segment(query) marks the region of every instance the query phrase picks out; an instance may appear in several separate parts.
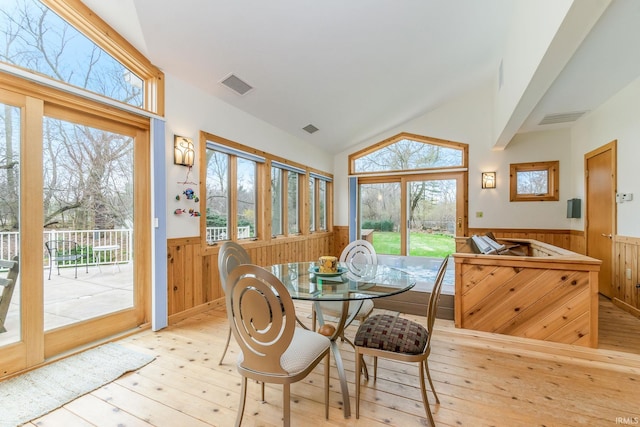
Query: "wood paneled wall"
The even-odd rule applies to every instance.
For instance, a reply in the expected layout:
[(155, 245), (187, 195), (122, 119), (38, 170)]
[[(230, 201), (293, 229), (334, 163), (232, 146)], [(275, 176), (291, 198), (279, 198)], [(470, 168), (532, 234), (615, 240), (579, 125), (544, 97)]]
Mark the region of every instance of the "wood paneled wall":
[[(180, 320), (200, 311), (207, 310), (210, 306), (224, 304), (224, 294), (220, 286), (217, 259), (220, 246), (203, 247), (200, 238), (188, 238), (172, 239), (168, 241), (168, 312), (172, 323)], [(262, 266), (289, 262), (314, 260), (323, 255), (335, 255), (333, 232), (326, 232), (297, 237), (274, 239), (268, 242), (251, 242), (241, 243), (250, 255), (253, 263)]]
[(469, 236), (474, 235), (482, 235), (490, 231), (498, 238), (508, 239), (511, 238), (530, 239), (545, 243), (571, 251), (583, 255), (586, 253), (586, 242), (584, 232), (575, 230), (535, 229), (511, 229), (489, 228), (469, 228)]
[(598, 272), (600, 268), (600, 261), (529, 239), (529, 256), (491, 255), (481, 255), (458, 252), (454, 254), (456, 266), (455, 313), (455, 323), (457, 327), (562, 343), (596, 347), (598, 342)]
[[(217, 265), (217, 247), (202, 248), (199, 237), (172, 239), (168, 241), (168, 267), (169, 315), (174, 319), (186, 317), (211, 305), (223, 304), (223, 294), (219, 285)], [(275, 239), (268, 243), (254, 242), (247, 242), (246, 247), (255, 263), (259, 265), (268, 265), (283, 262), (317, 259), (320, 255), (332, 254), (338, 256), (349, 241), (348, 226), (335, 226), (333, 232), (279, 240)], [(614, 302), (626, 310), (640, 317), (640, 290), (637, 286), (640, 282), (640, 238), (616, 236), (614, 250)], [(555, 230), (489, 229), (474, 228), (469, 230), (469, 234), (483, 234), (490, 230), (499, 238), (522, 238), (533, 239), (566, 249), (581, 254), (586, 254), (584, 232), (572, 230)], [(631, 273), (631, 278), (627, 280), (627, 268)]]
[(612, 290), (613, 292), (613, 302), (618, 306), (633, 314), (637, 317), (640, 317), (640, 238), (616, 236), (614, 243), (614, 274)]

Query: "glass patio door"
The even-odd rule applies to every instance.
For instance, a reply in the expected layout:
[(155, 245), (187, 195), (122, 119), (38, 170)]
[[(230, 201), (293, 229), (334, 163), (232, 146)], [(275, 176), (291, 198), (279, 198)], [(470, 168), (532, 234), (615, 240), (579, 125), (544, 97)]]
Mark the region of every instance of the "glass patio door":
[[(25, 98), (21, 96), (0, 90), (0, 228), (5, 231), (0, 232), (0, 259), (4, 261), (16, 260), (19, 271), (20, 263), (18, 256), (20, 252), (21, 206), (20, 200), (21, 144), (23, 137), (22, 125), (24, 116), (23, 111)], [(22, 311), (20, 274), (15, 278), (10, 274), (9, 265), (0, 265), (0, 360), (10, 360), (8, 369), (3, 365), (0, 372), (15, 370), (24, 367), (23, 359), (26, 351), (23, 341), (24, 332)]]
[(136, 255), (136, 228), (139, 217), (136, 202), (144, 199), (145, 192), (134, 179), (134, 165), (138, 167), (137, 157), (145, 144), (137, 144), (136, 137), (139, 132), (134, 128), (78, 114), (69, 114), (63, 109), (52, 105), (45, 108), (42, 143), (43, 163), (43, 285), (43, 319), (46, 344), (45, 355), (51, 355), (99, 338), (95, 331), (100, 330), (104, 337), (106, 329), (114, 333), (139, 325), (144, 309), (138, 282), (134, 281), (138, 259)]
[(455, 236), (464, 236), (466, 232), (466, 172), (449, 172), (400, 176), (370, 177), (360, 179), (358, 185), (359, 237), (370, 241), (378, 254), (387, 255), (418, 256), (439, 258), (455, 251)]
[(458, 215), (457, 210), (458, 201), (457, 192), (457, 181), (455, 177), (443, 179), (431, 179), (411, 180), (407, 182), (407, 254), (411, 256), (422, 256), (440, 258), (444, 255), (455, 251), (455, 239)]
[[(150, 251), (140, 249), (151, 246), (149, 178), (150, 168), (148, 120), (122, 114), (115, 118), (92, 111), (88, 103), (80, 110), (53, 103), (52, 96), (41, 99), (0, 88), (0, 249), (0, 260), (18, 259), (19, 271), (11, 292), (6, 291), (8, 281), (0, 280), (0, 377), (37, 365), (60, 353), (136, 327), (149, 320), (147, 304), (150, 286)], [(51, 253), (44, 242), (72, 242), (75, 248), (63, 249), (57, 244)], [(8, 277), (8, 266), (0, 265), (0, 278)]]

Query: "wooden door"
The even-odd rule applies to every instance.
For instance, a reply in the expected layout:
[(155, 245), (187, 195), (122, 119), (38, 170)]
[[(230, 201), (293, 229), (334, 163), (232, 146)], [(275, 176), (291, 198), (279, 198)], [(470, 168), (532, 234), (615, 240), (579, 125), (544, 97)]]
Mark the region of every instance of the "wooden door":
[(615, 200), (616, 188), (616, 140), (585, 155), (586, 208), (586, 237), (587, 255), (602, 261), (599, 276), (599, 292), (605, 296), (612, 298), (613, 266), (613, 241), (616, 231), (616, 204)]

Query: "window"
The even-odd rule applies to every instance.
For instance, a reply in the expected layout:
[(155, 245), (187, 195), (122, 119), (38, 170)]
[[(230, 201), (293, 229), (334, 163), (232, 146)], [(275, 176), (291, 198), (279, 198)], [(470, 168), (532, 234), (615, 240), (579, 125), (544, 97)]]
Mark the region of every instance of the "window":
[(520, 163), (510, 165), (510, 201), (555, 201), (559, 200), (559, 161), (548, 161), (546, 162)]
[(215, 137), (209, 135), (206, 141), (206, 172), (205, 183), (206, 189), (205, 212), (205, 240), (210, 244), (216, 241), (250, 239), (257, 237), (258, 223), (257, 207), (258, 199), (257, 190), (259, 182), (259, 166), (265, 162), (264, 157), (245, 151), (223, 145), (215, 141)]
[(350, 174), (358, 174), (400, 171), (417, 171), (422, 170), (464, 167), (466, 163), (466, 150), (464, 145), (457, 143), (405, 133), (401, 133), (387, 140), (367, 148), (350, 156)]
[(287, 234), (292, 235), (300, 234), (300, 216), (299, 203), (300, 197), (299, 190), (300, 188), (299, 183), (300, 179), (306, 175), (306, 171), (302, 168), (274, 160), (272, 161), (271, 180), (272, 236), (283, 235)]
[[(214, 245), (217, 241), (283, 237), (305, 234), (318, 230), (327, 231), (331, 226), (330, 200), (332, 195), (331, 176), (313, 171), (309, 168), (232, 141), (201, 131), (202, 156), (206, 161), (206, 166), (201, 172), (201, 181), (205, 183), (205, 197), (201, 202), (201, 234), (208, 245)], [(309, 230), (302, 230), (302, 225), (308, 222), (311, 226)], [(301, 201), (309, 199), (309, 207)]]
[(309, 228), (310, 232), (321, 231), (327, 231), (329, 227), (330, 206), (329, 205), (331, 189), (331, 184), (332, 178), (312, 171), (309, 176)]
[(283, 234), (283, 220), (282, 215), (283, 211), (282, 200), (283, 196), (282, 189), (282, 176), (284, 171), (276, 167), (272, 167), (271, 178), (272, 206), (272, 235), (274, 236)]
[(237, 239), (248, 239), (256, 237), (257, 213), (257, 189), (256, 185), (257, 179), (257, 162), (243, 157), (237, 157), (237, 167)]
[(318, 192), (319, 214), (319, 220), (318, 226), (320, 230), (327, 230), (326, 204), (327, 200), (326, 193), (327, 183), (323, 180), (318, 180)]
[[(155, 97), (161, 93), (162, 73), (113, 31), (105, 31), (104, 23), (96, 19), (94, 14), (80, 2), (69, 3), (63, 0), (7, 0), (3, 6), (0, 14), (1, 62), (25, 69), (132, 106), (163, 114), (159, 107), (163, 102)], [(83, 29), (87, 34), (80, 33), (75, 27)]]
[(350, 217), (350, 235), (356, 238), (365, 238), (373, 243), (377, 253), (392, 255), (424, 256), (438, 258), (455, 251), (455, 236), (465, 236), (467, 228), (467, 189), (468, 145), (414, 134), (402, 133), (350, 155), (350, 207), (359, 215)]
[(299, 217), (300, 213), (299, 206), (299, 187), (298, 183), (300, 180), (300, 174), (292, 171), (287, 171), (287, 191), (288, 195), (287, 200), (287, 210), (288, 228), (289, 234), (299, 234), (300, 230)]
[(229, 222), (229, 155), (224, 153), (218, 152), (212, 149), (207, 149), (206, 178), (206, 238), (207, 242), (212, 242), (222, 240), (227, 240), (230, 235), (228, 226)]
[(309, 179), (309, 231), (314, 232), (316, 229), (316, 182), (315, 178), (311, 177)]

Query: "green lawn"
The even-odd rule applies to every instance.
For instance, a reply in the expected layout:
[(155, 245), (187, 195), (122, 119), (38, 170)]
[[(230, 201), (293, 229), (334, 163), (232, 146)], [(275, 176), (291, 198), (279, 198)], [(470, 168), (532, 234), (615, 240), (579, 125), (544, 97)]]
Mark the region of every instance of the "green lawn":
[[(420, 232), (410, 232), (411, 250), (410, 256), (423, 256), (441, 258), (455, 251), (455, 241), (453, 236), (447, 235), (422, 233)], [(377, 253), (382, 254), (400, 254), (400, 233), (396, 232), (385, 232), (375, 231), (373, 235), (373, 245)]]

